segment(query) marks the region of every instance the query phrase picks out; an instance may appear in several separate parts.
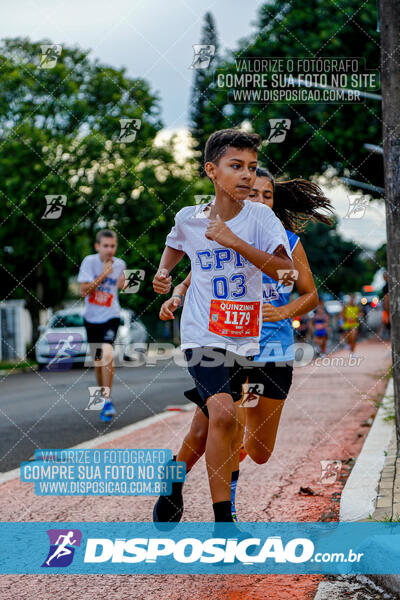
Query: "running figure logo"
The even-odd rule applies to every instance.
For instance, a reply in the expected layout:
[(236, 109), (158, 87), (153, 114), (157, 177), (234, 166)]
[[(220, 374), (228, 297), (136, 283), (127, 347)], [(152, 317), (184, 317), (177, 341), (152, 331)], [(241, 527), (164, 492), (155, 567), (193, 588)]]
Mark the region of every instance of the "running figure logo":
[(368, 203), (368, 198), (358, 195), (353, 195), (348, 197), (349, 201), (349, 207), (347, 212), (343, 218), (359, 219), (364, 217)]
[(240, 407), (247, 408), (254, 407), (258, 405), (260, 394), (261, 396), (264, 390), (264, 387), (262, 383), (247, 383), (242, 385), (243, 396), (240, 403)]
[(80, 547), (82, 539), (82, 534), (80, 530), (72, 529), (53, 529), (47, 531), (50, 543), (50, 548), (46, 559), (41, 566), (44, 567), (54, 567), (56, 568), (69, 566), (72, 562), (75, 551), (75, 547)]
[(57, 219), (61, 216), (63, 208), (65, 207), (68, 198), (64, 195), (45, 195), (46, 203), (46, 209), (44, 213), (41, 218), (44, 219)]
[(320, 460), (321, 468), (321, 474), (319, 482), (325, 485), (331, 485), (336, 482), (337, 478), (341, 471), (342, 463), (340, 460)]
[(63, 370), (71, 367), (72, 365), (74, 355), (78, 352), (82, 343), (82, 337), (78, 334), (63, 334), (47, 334), (47, 338), (50, 348), (50, 355), (54, 355), (49, 361), (46, 366), (47, 371), (52, 367), (58, 368)]
[(280, 143), (284, 141), (286, 137), (287, 133), (290, 129), (291, 125), (291, 119), (278, 118), (280, 119), (269, 119), (270, 126), (271, 130), (267, 140), (266, 139), (266, 144), (273, 143)]
[(40, 45), (42, 53), (40, 59), (40, 68), (45, 69), (49, 69), (53, 68), (57, 63), (58, 58), (61, 54), (62, 46), (58, 44), (54, 44), (50, 45)]
[(124, 118), (119, 120), (121, 129), (118, 137), (116, 142), (121, 142), (128, 143), (133, 142), (136, 138), (137, 131), (139, 131), (141, 126), (141, 119)]
[(191, 218), (207, 218), (210, 210), (210, 206), (215, 200), (215, 195), (195, 195), (194, 197), (196, 202), (194, 211)]
[(291, 288), (284, 291), (288, 292), (292, 290), (293, 288), (294, 281), (297, 281), (299, 274), (298, 270), (294, 269), (279, 269), (277, 271), (278, 277), (278, 281), (281, 288)]
[(139, 290), (141, 282), (144, 280), (145, 274), (145, 270), (136, 269), (134, 270), (124, 270), (125, 280), (125, 286), (121, 292), (126, 293), (137, 293)]
[(89, 401), (88, 405), (85, 410), (102, 410), (103, 407), (110, 395), (110, 388), (107, 386), (94, 386), (88, 387), (89, 393)]
[(209, 195), (202, 194), (200, 195), (194, 195), (196, 205), (201, 205), (213, 203), (215, 199), (215, 195), (207, 194)]
[(298, 270), (292, 269), (277, 269), (278, 278), (278, 282), (267, 282), (263, 283), (263, 302), (271, 302), (279, 299), (279, 293), (290, 293), (293, 289), (294, 284), (293, 282), (297, 280), (299, 275)]
[(210, 65), (211, 61), (215, 54), (215, 45), (205, 45), (195, 44), (192, 46), (194, 51), (194, 55), (192, 63), (188, 69), (207, 69)]

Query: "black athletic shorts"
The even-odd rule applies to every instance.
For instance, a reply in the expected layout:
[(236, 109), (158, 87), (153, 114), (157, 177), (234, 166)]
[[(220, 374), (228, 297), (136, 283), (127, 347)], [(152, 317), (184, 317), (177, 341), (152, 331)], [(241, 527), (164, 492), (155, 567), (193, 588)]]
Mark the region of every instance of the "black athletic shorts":
[[(185, 397), (197, 404), (208, 418), (206, 402), (211, 395), (219, 393), (226, 393), (231, 394), (234, 402), (238, 401), (242, 398), (243, 390), (243, 384), (248, 383), (247, 393), (253, 392), (258, 395), (276, 399), (285, 399), (291, 386), (293, 369), (292, 365), (282, 365), (274, 363), (262, 363), (254, 362), (252, 357), (242, 357), (220, 348), (202, 347), (185, 350), (185, 358), (189, 362), (188, 369), (195, 382), (196, 387), (184, 392)], [(219, 356), (219, 364), (213, 359)], [(220, 363), (225, 357), (226, 363)]]
[(86, 329), (87, 335), (87, 341), (91, 344), (95, 344), (108, 343), (113, 345), (117, 334), (120, 323), (120, 318), (113, 318), (103, 323), (90, 323), (84, 319), (84, 324)]

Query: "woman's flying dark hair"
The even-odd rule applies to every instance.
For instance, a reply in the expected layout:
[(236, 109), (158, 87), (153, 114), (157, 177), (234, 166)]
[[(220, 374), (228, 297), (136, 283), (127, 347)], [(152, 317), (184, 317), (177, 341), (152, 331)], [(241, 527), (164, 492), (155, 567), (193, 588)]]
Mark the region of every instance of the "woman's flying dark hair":
[(274, 202), (273, 209), (275, 214), (279, 218), (286, 229), (298, 233), (304, 230), (309, 221), (316, 221), (330, 225), (332, 225), (332, 218), (319, 212), (320, 209), (333, 213), (333, 208), (330, 201), (324, 194), (322, 190), (316, 183), (300, 178), (284, 181), (276, 181), (272, 174), (266, 169), (262, 168), (257, 168), (256, 173), (256, 177), (266, 177), (271, 181), (274, 193)]

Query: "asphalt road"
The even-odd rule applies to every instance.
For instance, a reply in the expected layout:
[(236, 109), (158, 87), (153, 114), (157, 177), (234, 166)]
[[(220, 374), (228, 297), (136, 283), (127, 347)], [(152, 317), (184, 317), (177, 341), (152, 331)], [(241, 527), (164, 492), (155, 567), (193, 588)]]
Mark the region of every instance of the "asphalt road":
[(176, 366), (171, 360), (164, 360), (156, 366), (120, 367), (115, 372), (112, 397), (118, 414), (110, 424), (101, 423), (98, 410), (85, 410), (89, 401), (88, 387), (96, 385), (93, 369), (74, 368), (66, 372), (50, 373), (45, 371), (4, 375), (0, 375), (0, 472), (4, 472), (19, 466), (21, 461), (29, 459), (33, 454), (35, 449), (48, 448), (67, 448), (162, 412), (168, 404), (188, 404), (182, 392), (192, 386), (192, 380), (185, 368)]

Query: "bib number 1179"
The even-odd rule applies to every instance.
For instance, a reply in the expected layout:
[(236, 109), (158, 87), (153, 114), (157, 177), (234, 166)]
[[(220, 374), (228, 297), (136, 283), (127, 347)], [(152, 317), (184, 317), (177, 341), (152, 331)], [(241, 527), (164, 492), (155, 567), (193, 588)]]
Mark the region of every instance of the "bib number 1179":
[(236, 311), (226, 310), (226, 315), (225, 324), (242, 325), (248, 325), (250, 322), (251, 314), (248, 310), (247, 312), (241, 311)]
[(237, 302), (226, 300), (212, 299), (210, 305), (209, 328), (210, 331), (222, 336), (235, 337), (254, 337), (259, 335), (260, 319), (260, 302)]

